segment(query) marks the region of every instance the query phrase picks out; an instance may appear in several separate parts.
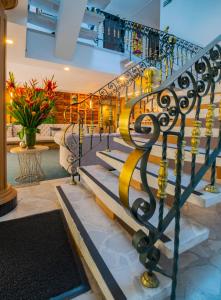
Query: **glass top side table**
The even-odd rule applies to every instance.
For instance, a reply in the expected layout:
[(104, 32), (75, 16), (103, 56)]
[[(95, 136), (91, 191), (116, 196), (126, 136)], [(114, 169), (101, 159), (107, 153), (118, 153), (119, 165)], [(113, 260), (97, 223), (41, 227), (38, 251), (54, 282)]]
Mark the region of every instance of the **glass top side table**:
[(20, 172), (19, 176), (14, 179), (20, 184), (35, 183), (36, 183), (45, 178), (44, 173), (41, 166), (41, 153), (50, 149), (46, 146), (37, 145), (32, 149), (17, 147), (12, 148), (10, 151), (13, 154), (17, 154), (18, 160), (19, 162)]

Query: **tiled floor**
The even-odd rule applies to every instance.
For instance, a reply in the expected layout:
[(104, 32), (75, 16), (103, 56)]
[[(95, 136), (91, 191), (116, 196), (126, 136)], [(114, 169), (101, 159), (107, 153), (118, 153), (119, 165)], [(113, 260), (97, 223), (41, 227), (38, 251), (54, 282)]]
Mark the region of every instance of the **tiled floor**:
[(180, 256), (180, 261), (179, 278), (177, 294), (177, 300), (221, 300), (221, 203), (215, 206), (210, 208), (200, 208), (189, 205), (184, 209), (184, 213), (188, 215), (201, 224), (204, 225), (210, 229), (209, 239)]
[[(183, 212), (199, 223), (209, 228), (210, 232), (209, 239), (201, 244), (184, 253), (180, 257), (179, 279), (177, 293), (177, 300), (221, 300), (221, 216), (221, 204), (218, 205), (210, 208), (201, 208), (190, 205), (186, 206), (183, 210)], [(40, 185), (18, 188), (18, 206), (14, 211), (5, 216), (0, 218), (1, 221), (22, 217), (33, 214), (40, 213), (56, 209), (59, 207), (56, 196), (54, 186), (67, 182), (67, 178), (55, 180), (45, 181), (40, 184)], [(87, 269), (94, 294), (89, 293), (82, 296), (79, 300), (98, 299), (103, 299), (96, 284)], [(168, 265), (168, 260), (164, 257), (164, 263)]]
[[(50, 180), (46, 181), (42, 181), (40, 184), (17, 188), (18, 196), (18, 203), (17, 207), (13, 211), (6, 215), (0, 218), (0, 222), (17, 218), (19, 218), (40, 213), (46, 212), (60, 208), (55, 191), (55, 186), (60, 184), (69, 182), (69, 178), (64, 178), (62, 179)], [(75, 298), (75, 300), (101, 300), (103, 299), (98, 287), (89, 270), (83, 260), (84, 265), (93, 293), (91, 291)]]

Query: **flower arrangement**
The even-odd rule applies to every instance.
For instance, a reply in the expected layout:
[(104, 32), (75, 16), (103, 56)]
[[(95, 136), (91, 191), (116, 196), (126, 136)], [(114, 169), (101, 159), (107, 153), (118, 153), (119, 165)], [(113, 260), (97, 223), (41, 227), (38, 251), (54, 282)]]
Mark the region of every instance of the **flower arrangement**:
[(49, 118), (53, 109), (55, 105), (55, 90), (57, 86), (55, 81), (52, 79), (47, 79), (43, 80), (43, 86), (39, 88), (37, 80), (33, 79), (28, 83), (26, 82), (21, 86), (16, 83), (15, 80), (14, 74), (10, 72), (9, 75), (9, 80), (6, 81), (6, 88), (10, 93), (12, 97), (9, 105), (8, 106), (8, 113), (15, 121), (12, 123), (22, 126), (22, 130), (18, 134), (21, 141), (25, 136), (25, 142), (27, 147), (33, 147), (36, 142), (36, 133), (40, 132), (38, 126), (45, 122), (47, 122), (47, 118)]

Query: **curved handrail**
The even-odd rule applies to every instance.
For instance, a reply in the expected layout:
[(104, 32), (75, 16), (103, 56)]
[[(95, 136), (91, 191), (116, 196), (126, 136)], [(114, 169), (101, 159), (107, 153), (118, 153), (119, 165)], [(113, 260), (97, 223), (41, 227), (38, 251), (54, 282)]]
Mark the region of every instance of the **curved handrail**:
[(199, 51), (194, 57), (193, 59), (188, 62), (182, 67), (174, 73), (167, 79), (157, 88), (152, 92), (148, 93), (145, 93), (135, 98), (130, 100), (131, 103), (135, 104), (144, 98), (154, 94), (156, 94), (163, 91), (163, 90), (171, 85), (177, 79), (187, 70), (193, 65), (197, 62), (198, 62), (200, 58), (201, 58), (214, 46), (218, 43), (221, 42), (221, 35), (218, 35), (215, 39), (204, 48)]
[[(216, 159), (221, 150), (221, 102), (219, 102), (219, 123), (215, 123), (215, 85), (221, 82), (221, 35), (219, 35), (179, 70), (152, 92), (141, 95), (129, 101), (120, 117), (120, 132), (124, 141), (135, 148), (129, 155), (123, 167), (119, 177), (119, 194), (122, 204), (129, 209), (135, 220), (149, 230), (148, 236), (141, 230), (135, 233), (133, 239), (133, 244), (140, 256), (140, 261), (148, 270), (144, 276), (156, 280), (155, 271), (172, 278), (172, 286), (171, 299), (175, 299), (177, 280), (179, 249), (180, 217), (180, 210), (186, 202), (208, 170), (211, 169), (210, 182), (203, 190), (213, 193), (218, 191), (216, 185)], [(175, 218), (174, 237), (174, 257), (172, 275), (159, 268), (160, 250), (156, 248), (156, 242), (163, 237), (165, 231)], [(131, 135), (130, 126), (130, 119), (134, 106), (144, 99), (148, 102), (148, 96), (156, 95), (157, 106), (162, 110), (157, 113), (141, 113), (135, 120), (134, 128), (135, 132), (147, 135), (145, 144), (137, 144)], [(159, 168), (158, 183), (158, 189), (156, 194), (149, 186), (146, 170), (153, 146), (162, 136), (161, 148), (162, 154)], [(182, 186), (182, 178), (184, 157), (186, 119), (190, 112), (194, 112), (192, 135), (190, 140), (191, 148), (191, 168), (189, 182), (185, 178), (185, 187)], [(138, 198), (131, 204), (129, 197), (130, 182), (139, 160), (142, 185), (148, 196), (144, 199)], [(205, 154), (204, 152), (205, 162), (198, 170), (196, 166), (196, 157), (198, 153), (201, 139), (202, 118), (200, 114), (204, 97), (210, 94), (206, 117), (204, 117), (204, 125), (206, 132), (204, 136)], [(164, 207), (167, 196), (168, 164), (168, 159), (174, 159), (175, 164), (174, 171), (174, 201), (172, 207), (164, 215)], [(171, 136), (176, 138), (176, 154), (174, 158), (167, 154), (167, 146), (168, 140)], [(158, 226), (153, 226), (149, 221), (155, 213), (157, 200), (159, 201)], [(214, 124), (219, 128), (219, 134), (215, 144), (212, 140)], [(147, 117), (151, 118), (152, 126), (146, 127), (142, 126), (142, 120)], [(174, 126), (178, 126), (179, 130), (174, 130)]]
[(198, 52), (198, 51), (203, 48), (191, 42), (185, 40), (181, 38), (174, 35), (175, 34), (168, 33), (164, 31), (154, 28), (141, 24), (133, 22), (134, 21), (125, 20), (125, 25), (129, 27), (127, 28), (133, 29), (137, 27), (145, 34), (149, 34), (147, 33), (152, 32), (159, 34), (161, 38), (162, 37), (174, 38), (175, 36), (176, 40), (176, 44), (179, 46), (194, 52)]
[[(160, 63), (163, 59), (167, 54), (167, 53), (162, 54), (162, 52), (158, 57), (153, 55), (153, 57), (147, 57), (142, 60), (113, 79), (94, 92), (88, 95), (86, 98), (79, 102), (71, 103), (67, 108), (71, 106), (72, 105), (79, 105), (90, 99), (94, 96), (92, 95), (100, 94), (101, 91), (105, 90), (105, 88), (109, 88), (109, 86), (113, 86), (115, 88), (115, 92), (119, 92), (117, 91), (124, 86), (126, 86), (130, 79), (124, 83), (120, 82), (120, 78), (121, 78), (126, 75), (130, 72), (132, 73), (135, 72), (135, 75), (141, 71), (142, 71), (142, 66), (143, 67), (154, 66), (158, 65), (160, 68)], [(125, 20), (126, 24), (131, 24), (134, 26), (141, 26), (147, 34), (147, 31), (150, 31), (159, 33), (162, 37), (166, 37), (170, 38), (171, 37), (176, 38), (176, 45), (177, 45), (186, 49), (190, 51), (195, 54), (196, 53), (202, 48), (190, 42), (184, 40), (172, 34), (167, 33), (163, 31), (156, 29), (143, 25), (129, 21)], [(140, 70), (137, 69), (141, 68)]]

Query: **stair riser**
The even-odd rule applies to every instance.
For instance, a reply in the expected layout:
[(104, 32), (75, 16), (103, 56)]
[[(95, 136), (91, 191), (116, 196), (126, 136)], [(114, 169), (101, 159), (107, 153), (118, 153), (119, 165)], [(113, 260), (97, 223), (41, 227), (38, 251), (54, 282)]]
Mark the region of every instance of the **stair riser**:
[[(87, 264), (94, 278), (98, 284), (103, 294), (105, 299), (131, 300), (140, 299), (145, 299), (149, 300), (153, 299), (162, 300), (169, 296), (171, 289), (171, 280), (162, 275), (158, 274), (160, 285), (157, 289), (145, 289), (140, 286), (139, 279), (140, 275), (146, 270), (139, 261), (137, 253), (131, 244), (131, 238), (125, 230), (115, 221), (107, 219), (100, 209), (93, 206), (94, 198), (92, 194), (87, 191), (81, 183), (76, 186), (63, 185), (56, 188), (57, 195), (69, 227), (71, 234), (77, 245), (80, 252)], [(117, 245), (121, 250), (124, 257), (128, 263), (126, 264), (120, 261), (119, 257), (119, 253), (115, 248), (111, 249), (109, 243)], [(108, 258), (113, 256), (113, 261)], [(131, 254), (134, 259), (131, 260)], [(92, 206), (92, 210), (88, 209)], [(103, 240), (99, 239), (103, 236)]]
[[(158, 164), (162, 156), (162, 147), (157, 145), (154, 145), (151, 151), (150, 157), (150, 161)], [(169, 147), (167, 149), (167, 153), (168, 159), (174, 160), (175, 158), (176, 153), (176, 149)], [(199, 153), (196, 158), (196, 163), (200, 164), (204, 164), (205, 160), (205, 154), (201, 154)], [(116, 138), (115, 141), (122, 145), (131, 149), (131, 152), (133, 148), (134, 149), (132, 146), (130, 146), (120, 138)], [(191, 162), (192, 160), (192, 156), (191, 152), (186, 150), (185, 153), (185, 162)], [(176, 138), (172, 137), (171, 136), (171, 140), (169, 136), (168, 142), (172, 144), (176, 144), (177, 142)], [(217, 144), (217, 139), (212, 139), (211, 146), (212, 148), (216, 146)], [(216, 161), (216, 163), (217, 167), (221, 167), (221, 159), (219, 156)], [(200, 147), (205, 149), (206, 138), (203, 138), (203, 140)], [(190, 138), (185, 138), (189, 145), (190, 143)], [(189, 172), (189, 167), (187, 167), (187, 171)], [(158, 140), (162, 140), (161, 138)]]
[[(148, 230), (142, 226), (137, 223), (130, 215), (121, 204), (112, 199), (112, 197), (98, 185), (86, 174), (82, 170), (78, 170), (84, 182), (96, 195), (103, 203), (110, 210), (120, 219), (126, 224), (134, 231), (141, 229), (148, 234)], [(195, 239), (191, 238), (186, 242), (180, 244), (179, 252), (182, 253), (208, 238), (209, 233), (207, 229), (206, 231), (201, 232), (200, 236), (198, 236)], [(171, 241), (164, 243), (161, 241), (157, 241), (156, 245), (167, 258), (173, 258), (173, 249), (174, 243), (172, 239)]]
[[(188, 199), (187, 202), (195, 205), (201, 207), (209, 207), (218, 203), (220, 203), (220, 197), (221, 194), (211, 194), (212, 197), (208, 198), (203, 196), (192, 193)], [(109, 165), (118, 171), (121, 172), (124, 162), (123, 162), (102, 154), (102, 153), (97, 152), (97, 156), (104, 161)], [(150, 174), (148, 174), (147, 178), (149, 186), (155, 189), (156, 191), (158, 188), (158, 177)], [(175, 185), (168, 182), (167, 184), (167, 188), (166, 190), (168, 194), (173, 196), (175, 192)], [(139, 169), (135, 169), (134, 173), (133, 174), (133, 179), (136, 181), (141, 183), (140, 174), (140, 173)], [(185, 189), (181, 189), (182, 193)]]

